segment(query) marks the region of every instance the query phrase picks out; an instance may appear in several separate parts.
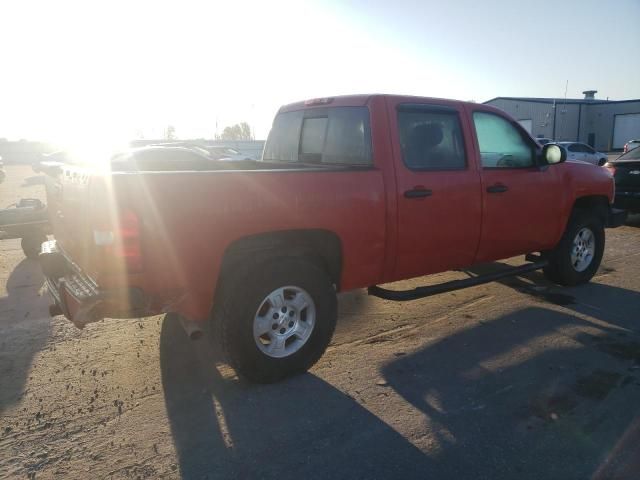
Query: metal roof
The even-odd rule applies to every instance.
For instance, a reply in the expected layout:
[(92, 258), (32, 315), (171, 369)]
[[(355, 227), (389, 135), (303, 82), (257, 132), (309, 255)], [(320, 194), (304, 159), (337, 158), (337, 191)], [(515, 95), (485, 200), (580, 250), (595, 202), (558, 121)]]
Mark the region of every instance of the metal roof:
[(505, 100), (529, 102), (533, 103), (558, 104), (586, 104), (590, 105), (601, 104), (615, 104), (633, 102), (640, 102), (640, 99), (622, 100), (611, 100), (589, 99), (575, 99), (553, 98), (525, 97), (496, 97), (482, 103), (487, 104), (496, 100)]

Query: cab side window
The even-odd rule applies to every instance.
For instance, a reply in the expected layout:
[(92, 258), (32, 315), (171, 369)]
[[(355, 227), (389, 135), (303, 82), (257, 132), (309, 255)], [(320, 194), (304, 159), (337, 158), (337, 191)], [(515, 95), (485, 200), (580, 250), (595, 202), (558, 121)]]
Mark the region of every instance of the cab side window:
[(417, 105), (401, 105), (398, 109), (398, 122), (403, 161), (406, 167), (412, 170), (422, 171), (437, 170), (462, 170), (466, 168), (466, 160), (461, 127), (457, 112), (449, 109)]
[(535, 151), (532, 145), (524, 139), (522, 134), (515, 126), (505, 119), (495, 114), (483, 112), (474, 112), (473, 117), (483, 168), (525, 168), (534, 166)]

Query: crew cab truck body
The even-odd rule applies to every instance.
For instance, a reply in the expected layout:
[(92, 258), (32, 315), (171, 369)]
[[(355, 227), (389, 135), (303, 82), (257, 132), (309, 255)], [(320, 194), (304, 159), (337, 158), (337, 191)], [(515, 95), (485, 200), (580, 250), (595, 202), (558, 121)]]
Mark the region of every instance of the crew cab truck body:
[(270, 382), (307, 369), (320, 357), (330, 340), (336, 321), (336, 293), (539, 251), (547, 276), (562, 285), (587, 282), (598, 268), (604, 246), (604, 227), (621, 221), (610, 213), (615, 188), (608, 170), (587, 164), (564, 162), (564, 152), (550, 144), (542, 148), (507, 114), (489, 106), (441, 99), (380, 95), (320, 99), (283, 106), (276, 117), (261, 161), (214, 162), (184, 148), (157, 147), (126, 152), (113, 160), (111, 172), (66, 165), (48, 183), (48, 199), (56, 241), (44, 243), (41, 259), (55, 303), (54, 312), (60, 311), (79, 326), (107, 317), (134, 317), (165, 312), (177, 315), (190, 333), (199, 333), (202, 325), (211, 321), (211, 338), (222, 346), (235, 370), (253, 381)]

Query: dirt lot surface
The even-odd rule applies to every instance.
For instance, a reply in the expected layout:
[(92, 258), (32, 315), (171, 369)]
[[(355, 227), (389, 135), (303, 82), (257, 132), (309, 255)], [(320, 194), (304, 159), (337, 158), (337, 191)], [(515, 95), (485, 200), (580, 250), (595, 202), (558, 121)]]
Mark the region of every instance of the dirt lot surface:
[[(625, 226), (608, 232), (604, 264), (591, 285), (564, 289), (547, 283), (538, 273), (400, 305), (367, 296), (363, 290), (341, 295), (339, 326), (328, 352), (310, 373), (275, 385), (255, 386), (239, 381), (228, 367), (220, 364), (206, 342), (189, 342), (179, 325), (157, 316), (138, 320), (107, 320), (78, 330), (62, 317), (49, 318), (40, 265), (23, 257), (18, 241), (0, 241), (0, 478), (77, 479), (198, 478), (333, 478), (579, 479), (640, 478), (640, 218), (635, 217)], [(40, 181), (28, 168), (8, 166), (7, 179), (0, 187), (0, 207), (25, 196), (42, 196)], [(460, 277), (460, 272), (405, 283), (416, 284)]]

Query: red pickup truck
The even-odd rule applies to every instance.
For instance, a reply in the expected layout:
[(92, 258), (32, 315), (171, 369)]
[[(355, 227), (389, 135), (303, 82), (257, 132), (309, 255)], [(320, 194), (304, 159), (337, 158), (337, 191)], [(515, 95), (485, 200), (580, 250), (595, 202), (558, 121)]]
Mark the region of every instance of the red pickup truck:
[[(603, 167), (565, 161), (565, 151), (552, 143), (541, 148), (519, 124), (500, 110), (484, 105), (439, 99), (384, 95), (365, 95), (317, 99), (285, 106), (277, 113), (261, 161), (217, 162), (198, 149), (166, 146), (135, 149), (114, 156), (109, 172), (71, 165), (62, 165), (48, 182), (48, 199), (55, 239), (43, 244), (41, 260), (55, 304), (51, 312), (64, 314), (78, 326), (107, 317), (128, 318), (166, 312), (178, 316), (192, 338), (209, 331), (238, 373), (253, 381), (271, 382), (306, 370), (320, 358), (331, 339), (337, 316), (336, 293), (368, 286), (371, 294), (395, 300), (406, 300), (489, 281), (507, 275), (543, 267), (546, 277), (564, 286), (589, 282), (601, 262), (605, 241), (604, 228), (622, 223), (621, 214), (611, 209), (615, 189), (611, 174)], [(389, 290), (376, 285), (524, 254), (529, 262), (502, 272), (408, 291)]]

